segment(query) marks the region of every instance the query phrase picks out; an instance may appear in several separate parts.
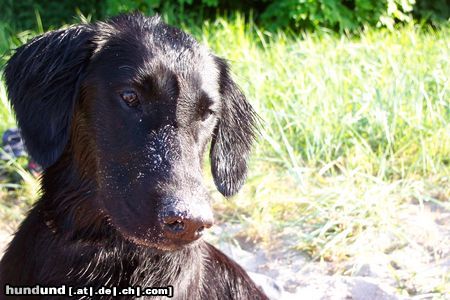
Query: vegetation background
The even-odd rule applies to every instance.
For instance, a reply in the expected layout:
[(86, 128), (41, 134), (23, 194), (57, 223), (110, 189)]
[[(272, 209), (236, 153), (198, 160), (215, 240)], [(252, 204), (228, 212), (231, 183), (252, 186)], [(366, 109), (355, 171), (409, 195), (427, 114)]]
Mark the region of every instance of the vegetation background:
[[(215, 209), (218, 220), (238, 226), (239, 230), (228, 238), (253, 242), (269, 251), (280, 247), (304, 254), (313, 262), (331, 264), (328, 273), (352, 275), (360, 258), (381, 254), (389, 256), (388, 271), (398, 292), (407, 296), (443, 298), (450, 293), (450, 129), (450, 6), (447, 0), (259, 0), (222, 1), (214, 0), (138, 0), (74, 1), (0, 0), (0, 71), (13, 49), (38, 34), (72, 23), (98, 20), (123, 12), (138, 10), (148, 14), (160, 13), (167, 22), (185, 29), (231, 63), (235, 77), (261, 117), (260, 135), (253, 155), (248, 182), (241, 195), (225, 201), (216, 193)], [(0, 162), (0, 228), (11, 232), (38, 196), (39, 180), (26, 169), (27, 158), (11, 158)], [(0, 84), (0, 132), (15, 126), (3, 80)], [(418, 253), (417, 257), (401, 251), (411, 248)]]

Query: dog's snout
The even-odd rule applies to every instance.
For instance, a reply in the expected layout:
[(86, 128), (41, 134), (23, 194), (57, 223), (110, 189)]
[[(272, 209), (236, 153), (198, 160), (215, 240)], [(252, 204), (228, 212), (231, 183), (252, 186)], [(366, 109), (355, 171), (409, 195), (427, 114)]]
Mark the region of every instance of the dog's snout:
[(174, 243), (188, 243), (196, 240), (201, 237), (205, 228), (209, 228), (213, 225), (213, 221), (212, 214), (207, 213), (202, 215), (194, 216), (186, 212), (172, 211), (164, 212), (161, 218), (161, 226), (164, 237)]

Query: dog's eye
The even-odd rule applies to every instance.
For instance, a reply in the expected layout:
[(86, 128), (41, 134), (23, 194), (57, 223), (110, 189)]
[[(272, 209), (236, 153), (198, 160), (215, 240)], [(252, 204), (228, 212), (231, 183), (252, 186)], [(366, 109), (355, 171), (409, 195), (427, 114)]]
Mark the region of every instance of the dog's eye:
[(207, 120), (213, 115), (214, 115), (214, 111), (211, 109), (213, 105), (213, 102), (209, 96), (205, 93), (203, 93), (199, 99), (198, 106), (197, 105), (198, 118), (203, 122)]
[(204, 121), (208, 119), (212, 114), (213, 116), (213, 111), (210, 109), (205, 109), (202, 114), (201, 116), (201, 120)]
[(129, 90), (127, 91), (123, 91), (120, 95), (123, 101), (126, 102), (127, 105), (133, 107), (138, 105), (139, 104), (139, 100), (137, 95), (136, 92)]

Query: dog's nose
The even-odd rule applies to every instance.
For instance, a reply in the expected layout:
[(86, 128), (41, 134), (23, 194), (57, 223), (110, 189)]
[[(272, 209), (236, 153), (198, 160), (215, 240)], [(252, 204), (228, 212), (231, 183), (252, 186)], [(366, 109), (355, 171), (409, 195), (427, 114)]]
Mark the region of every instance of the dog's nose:
[(164, 237), (169, 239), (177, 243), (188, 243), (196, 240), (201, 237), (205, 228), (209, 228), (212, 226), (213, 222), (212, 216), (200, 216), (196, 217), (187, 215), (186, 213), (182, 213), (171, 211), (164, 215), (161, 219), (162, 223), (161, 225)]

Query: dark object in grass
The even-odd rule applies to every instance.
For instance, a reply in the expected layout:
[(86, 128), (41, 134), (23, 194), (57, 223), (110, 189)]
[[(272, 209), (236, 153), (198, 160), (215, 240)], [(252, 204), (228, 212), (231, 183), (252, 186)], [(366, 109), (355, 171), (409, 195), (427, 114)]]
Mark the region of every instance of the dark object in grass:
[[(23, 141), (19, 131), (16, 127), (5, 130), (2, 136), (2, 145), (0, 153), (0, 160), (7, 161), (21, 157), (28, 157), (27, 153), (24, 147)], [(35, 177), (39, 177), (43, 169), (32, 159), (29, 158), (27, 168)], [(21, 177), (16, 171), (9, 175), (7, 171), (5, 172), (0, 172), (0, 180), (9, 177), (6, 181), (15, 182), (19, 182), (21, 179)]]
[(207, 144), (211, 141), (210, 157), (213, 177), (219, 191), (226, 196), (234, 195), (244, 183), (247, 169), (246, 163), (254, 136), (254, 111), (231, 78), (227, 63), (211, 53), (182, 31), (165, 24), (157, 17), (148, 18), (138, 14), (120, 16), (103, 23), (76, 26), (47, 33), (18, 48), (5, 69), (8, 92), (29, 153), (45, 169), (42, 179), (42, 197), (21, 225), (0, 264), (0, 287), (4, 289), (6, 283), (15, 286), (67, 286), (99, 288), (103, 286), (124, 288), (130, 286), (174, 286), (174, 299), (267, 299), (241, 267), (218, 250), (201, 239), (202, 232), (214, 223), (208, 193), (202, 182), (202, 160)]
[(23, 142), (18, 129), (16, 128), (6, 129), (2, 136), (2, 147), (3, 151), (0, 152), (0, 160), (8, 160), (12, 158), (18, 158), (16, 157), (26, 156), (26, 152), (24, 148)]

